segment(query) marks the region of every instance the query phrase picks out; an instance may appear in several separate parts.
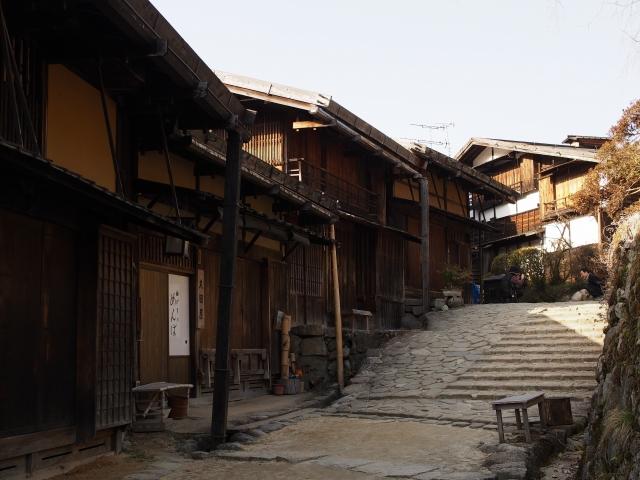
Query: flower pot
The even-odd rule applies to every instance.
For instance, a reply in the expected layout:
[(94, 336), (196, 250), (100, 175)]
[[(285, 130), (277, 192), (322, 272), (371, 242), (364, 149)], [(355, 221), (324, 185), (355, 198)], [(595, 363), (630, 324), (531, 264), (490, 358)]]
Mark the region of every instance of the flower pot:
[(285, 385), (278, 383), (273, 385), (273, 394), (276, 395), (284, 395), (285, 391)]

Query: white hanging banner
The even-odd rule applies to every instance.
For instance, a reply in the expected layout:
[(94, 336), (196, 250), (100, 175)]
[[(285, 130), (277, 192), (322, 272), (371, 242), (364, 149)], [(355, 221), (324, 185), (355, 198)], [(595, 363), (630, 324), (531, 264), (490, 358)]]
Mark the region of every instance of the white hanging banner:
[(169, 335), (169, 356), (187, 356), (190, 354), (189, 335), (189, 278), (185, 276), (169, 274), (168, 277), (169, 295), (168, 300), (168, 307), (169, 317), (168, 321)]

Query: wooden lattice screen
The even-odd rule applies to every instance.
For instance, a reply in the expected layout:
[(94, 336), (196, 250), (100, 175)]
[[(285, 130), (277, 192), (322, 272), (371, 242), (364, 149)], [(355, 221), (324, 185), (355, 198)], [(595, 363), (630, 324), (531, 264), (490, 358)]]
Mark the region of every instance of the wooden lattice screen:
[(318, 245), (311, 245), (296, 249), (290, 256), (289, 264), (290, 268), (290, 293), (298, 295), (305, 295), (319, 298), (323, 296), (324, 273), (325, 263), (325, 247)]
[(129, 423), (131, 419), (132, 407), (131, 391), (134, 381), (134, 342), (136, 310), (135, 279), (134, 263), (135, 259), (135, 238), (121, 232), (103, 227), (100, 233), (98, 253), (98, 275), (96, 387), (96, 429), (103, 429)]

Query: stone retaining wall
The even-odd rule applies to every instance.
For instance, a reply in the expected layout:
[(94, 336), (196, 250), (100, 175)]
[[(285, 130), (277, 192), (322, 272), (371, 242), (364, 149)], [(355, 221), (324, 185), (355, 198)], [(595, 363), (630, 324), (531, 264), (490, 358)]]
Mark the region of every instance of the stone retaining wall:
[(605, 330), (604, 350), (597, 369), (598, 385), (593, 397), (588, 429), (585, 438), (585, 450), (581, 475), (581, 479), (616, 479), (639, 480), (640, 476), (640, 214), (636, 214), (619, 226), (610, 249), (609, 267), (610, 289), (608, 296), (608, 324)]
[[(336, 341), (335, 328), (331, 328), (320, 325), (299, 325), (291, 328), (291, 353), (296, 354), (296, 364), (304, 371), (305, 389), (313, 389), (337, 382)], [(344, 377), (346, 381), (355, 375), (367, 358), (367, 350), (380, 347), (385, 341), (397, 334), (392, 331), (353, 331), (344, 329), (343, 334)]]

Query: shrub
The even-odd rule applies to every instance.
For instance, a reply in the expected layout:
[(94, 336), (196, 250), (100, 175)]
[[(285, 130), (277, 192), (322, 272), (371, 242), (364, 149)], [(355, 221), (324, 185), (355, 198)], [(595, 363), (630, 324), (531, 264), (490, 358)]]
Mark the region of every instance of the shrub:
[(458, 287), (459, 288), (463, 287), (467, 283), (469, 283), (472, 279), (472, 275), (470, 271), (462, 268), (455, 264), (446, 264), (441, 273), (443, 277), (444, 283), (446, 288)]
[(520, 301), (526, 303), (550, 302), (567, 301), (573, 293), (581, 288), (578, 284), (566, 282), (561, 284), (551, 285), (548, 284), (536, 287), (526, 288), (524, 290)]
[(511, 252), (509, 256), (510, 265), (514, 265), (519, 267), (525, 275), (531, 286), (539, 288), (545, 284), (545, 274), (543, 260), (543, 253), (541, 250), (534, 247), (524, 247)]
[(509, 266), (509, 253), (502, 253), (495, 256), (492, 261), (490, 269), (492, 274), (496, 275), (504, 273), (508, 270)]

